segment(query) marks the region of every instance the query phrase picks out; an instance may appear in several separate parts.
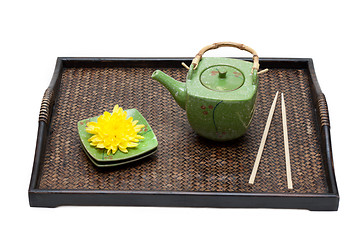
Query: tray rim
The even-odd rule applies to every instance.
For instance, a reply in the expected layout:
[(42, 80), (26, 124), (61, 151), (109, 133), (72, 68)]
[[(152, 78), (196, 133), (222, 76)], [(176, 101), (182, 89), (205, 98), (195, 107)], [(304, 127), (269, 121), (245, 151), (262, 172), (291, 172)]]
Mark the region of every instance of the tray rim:
[[(317, 124), (320, 129), (321, 145), (329, 192), (320, 194), (308, 193), (254, 193), (232, 192), (196, 192), (160, 191), (128, 191), (94, 190), (38, 189), (40, 174), (41, 162), (45, 152), (51, 116), (61, 80), (62, 73), (65, 68), (78, 67), (113, 67), (117, 66), (128, 67), (148, 67), (150, 61), (153, 68), (162, 66), (180, 68), (182, 62), (189, 64), (193, 58), (168, 58), (164, 57), (148, 58), (102, 57), (58, 57), (53, 76), (48, 87), (45, 92), (40, 111), (38, 126), (38, 132), (33, 167), (28, 191), (29, 203), (31, 207), (55, 207), (63, 205), (92, 206), (153, 206), (176, 207), (217, 207), (240, 208), (275, 208), (298, 209), (320, 210), (337, 211), (339, 202), (339, 195), (335, 175), (331, 143), (329, 116), (325, 96), (322, 92), (316, 76), (312, 58), (260, 58), (260, 66), (264, 68), (283, 68), (306, 69), (310, 75), (311, 94), (317, 117)], [(251, 61), (251, 58), (236, 58), (239, 59)]]

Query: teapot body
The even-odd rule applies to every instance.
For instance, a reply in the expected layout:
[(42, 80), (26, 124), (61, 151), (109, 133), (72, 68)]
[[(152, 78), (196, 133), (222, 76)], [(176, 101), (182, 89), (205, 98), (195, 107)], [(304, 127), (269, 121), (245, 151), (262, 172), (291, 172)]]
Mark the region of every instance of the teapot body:
[[(186, 85), (186, 95), (185, 108), (188, 120), (192, 128), (200, 135), (206, 138), (217, 141), (226, 141), (238, 138), (246, 132), (250, 124), (255, 110), (258, 84), (257, 76), (254, 77), (252, 70), (252, 63), (242, 60), (226, 58), (203, 58), (201, 64), (196, 70), (190, 69), (187, 76)], [(225, 77), (220, 75), (225, 73)]]

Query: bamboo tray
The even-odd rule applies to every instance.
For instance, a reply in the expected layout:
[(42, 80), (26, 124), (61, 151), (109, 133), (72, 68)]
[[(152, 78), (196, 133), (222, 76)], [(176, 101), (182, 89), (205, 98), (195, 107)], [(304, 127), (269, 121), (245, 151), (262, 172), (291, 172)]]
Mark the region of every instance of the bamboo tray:
[[(29, 198), (30, 206), (39, 207), (54, 207), (64, 205), (201, 207), (254, 208), (288, 208), (316, 210), (338, 210), (339, 197), (334, 172), (331, 144), (329, 115), (325, 97), (318, 84), (311, 59), (260, 59), (260, 68), (269, 68), (269, 72), (259, 76), (260, 85), (255, 115), (248, 132), (237, 140), (225, 143), (215, 143), (197, 136), (188, 124), (185, 112), (178, 106), (164, 87), (149, 77), (155, 69), (160, 69), (179, 81), (184, 81), (187, 70), (181, 66), (181, 61), (189, 65), (192, 59), (164, 58), (58, 58), (53, 78), (44, 95), (40, 110), (38, 136), (32, 175), (29, 188)], [(114, 168), (97, 168), (87, 158), (81, 146), (77, 133), (77, 121), (101, 114), (112, 109), (116, 103), (126, 109), (135, 108), (139, 110), (152, 127), (160, 145), (156, 153), (137, 162)], [(293, 183), (293, 190), (287, 190), (280, 103), (277, 105), (254, 185), (249, 185), (248, 181), (255, 159), (271, 102), (276, 91), (283, 92), (286, 100), (288, 129)]]

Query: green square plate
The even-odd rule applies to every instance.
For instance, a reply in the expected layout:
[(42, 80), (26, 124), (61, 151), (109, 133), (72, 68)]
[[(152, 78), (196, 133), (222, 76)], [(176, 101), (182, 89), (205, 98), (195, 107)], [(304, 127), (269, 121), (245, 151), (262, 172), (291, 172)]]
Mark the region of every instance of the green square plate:
[(103, 162), (97, 161), (91, 157), (87, 151), (85, 151), (86, 154), (93, 164), (98, 167), (114, 167), (126, 164), (140, 160), (151, 155), (157, 151), (157, 148), (154, 149), (134, 158), (130, 158), (125, 160), (114, 161), (108, 162)]
[(114, 154), (107, 155), (106, 150), (104, 149), (100, 149), (90, 145), (88, 139), (93, 135), (85, 131), (87, 122), (95, 122), (99, 116), (86, 119), (82, 120), (78, 122), (78, 131), (82, 145), (86, 153), (90, 159), (95, 165), (100, 166), (108, 165), (114, 166), (114, 164), (118, 165), (123, 164), (137, 160), (145, 157), (150, 155), (156, 151), (158, 144), (156, 137), (150, 126), (144, 117), (135, 109), (129, 109), (127, 110), (123, 110), (127, 112), (127, 117), (133, 117), (134, 120), (138, 120), (138, 124), (142, 124), (146, 126), (138, 133), (146, 138), (140, 140), (138, 146), (134, 148), (128, 148), (128, 153), (124, 153), (119, 150)]

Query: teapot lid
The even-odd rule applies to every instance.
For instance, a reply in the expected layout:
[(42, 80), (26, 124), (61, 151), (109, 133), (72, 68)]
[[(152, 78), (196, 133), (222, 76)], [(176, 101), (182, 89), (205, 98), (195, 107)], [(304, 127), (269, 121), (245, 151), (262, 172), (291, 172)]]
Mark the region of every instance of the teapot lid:
[(222, 92), (232, 91), (240, 88), (244, 84), (245, 78), (243, 73), (239, 69), (232, 66), (226, 65), (213, 65), (203, 70), (200, 76), (200, 81), (203, 86), (211, 90)]
[(216, 57), (204, 57), (196, 70), (191, 66), (186, 78), (186, 91), (188, 96), (195, 96), (200, 99), (214, 99), (230, 101), (234, 100), (239, 101), (246, 99), (254, 94), (256, 94), (258, 85), (254, 83), (251, 72), (253, 63), (239, 59)]

